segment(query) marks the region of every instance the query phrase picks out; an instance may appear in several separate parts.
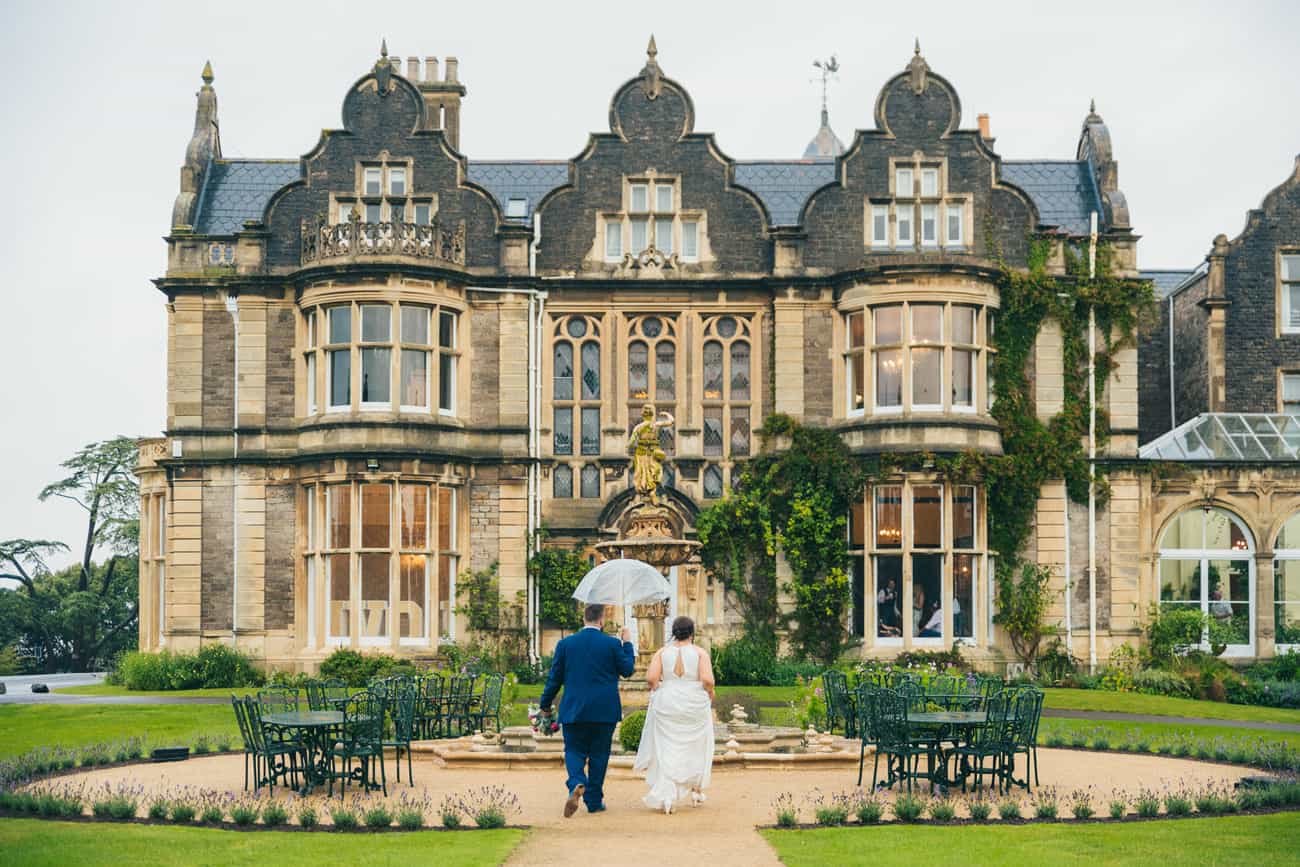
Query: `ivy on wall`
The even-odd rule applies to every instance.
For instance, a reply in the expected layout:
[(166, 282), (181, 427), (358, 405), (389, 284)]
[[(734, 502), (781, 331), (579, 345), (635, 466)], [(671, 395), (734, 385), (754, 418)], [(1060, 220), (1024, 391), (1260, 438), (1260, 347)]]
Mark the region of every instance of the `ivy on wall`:
[[(747, 633), (775, 640), (777, 626), (789, 626), (791, 643), (807, 656), (830, 661), (845, 647), (843, 620), (850, 597), (844, 517), (870, 481), (906, 472), (929, 471), (956, 483), (982, 483), (987, 493), (989, 550), (997, 555), (995, 621), (1008, 630), (1017, 648), (1036, 649), (1047, 604), (1034, 606), (1037, 621), (1011, 602), (1018, 593), (1045, 594), (1043, 576), (1022, 558), (1043, 483), (1064, 478), (1071, 500), (1086, 501), (1088, 489), (1088, 315), (1095, 313), (1097, 340), (1095, 379), (1097, 402), (1096, 435), (1099, 452), (1110, 438), (1109, 417), (1101, 402), (1119, 350), (1135, 344), (1140, 325), (1156, 308), (1151, 282), (1113, 276), (1113, 253), (1106, 244), (1098, 247), (1095, 279), (1088, 276), (1085, 252), (1065, 247), (1065, 275), (1048, 274), (1051, 241), (1033, 239), (1026, 269), (1012, 269), (997, 255), (1000, 305), (991, 371), (995, 398), (992, 413), (1001, 428), (1003, 455), (898, 453), (853, 457), (835, 430), (805, 427), (784, 416), (771, 416), (760, 432), (764, 438), (789, 438), (789, 447), (750, 459), (728, 497), (701, 512), (697, 521), (703, 564), (717, 575), (739, 603)], [(1037, 416), (1028, 368), (1041, 327), (1049, 318), (1060, 323), (1063, 345), (1064, 397), (1061, 411), (1045, 422)], [(782, 618), (777, 605), (776, 552), (783, 551), (793, 574), (787, 589), (794, 601), (794, 610)], [(1103, 475), (1097, 476), (1098, 501), (1104, 504), (1109, 490)]]

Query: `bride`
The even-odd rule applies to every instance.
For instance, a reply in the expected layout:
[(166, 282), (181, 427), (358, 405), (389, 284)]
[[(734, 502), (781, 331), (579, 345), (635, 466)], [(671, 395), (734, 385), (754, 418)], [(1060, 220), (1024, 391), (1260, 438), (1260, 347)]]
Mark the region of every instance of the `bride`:
[(709, 654), (693, 644), (695, 625), (689, 617), (681, 616), (672, 621), (672, 641), (656, 653), (647, 670), (647, 681), (652, 691), (634, 768), (646, 772), (650, 790), (642, 799), (651, 808), (671, 813), (677, 803), (688, 798), (697, 807), (704, 799), (703, 789), (709, 785), (714, 748), (714, 733), (712, 707), (715, 682)]

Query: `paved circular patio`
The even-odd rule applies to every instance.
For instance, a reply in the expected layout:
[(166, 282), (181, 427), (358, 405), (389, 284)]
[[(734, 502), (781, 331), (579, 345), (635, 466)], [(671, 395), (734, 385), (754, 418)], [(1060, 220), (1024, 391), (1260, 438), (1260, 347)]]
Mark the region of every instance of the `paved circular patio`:
[[(563, 820), (564, 778), (562, 770), (497, 770), (444, 767), (436, 759), (419, 757), (415, 762), (416, 790), (427, 793), (436, 810), (444, 795), (490, 784), (501, 784), (518, 796), (523, 812), (510, 821), (534, 827), (509, 864), (567, 864), (598, 851), (602, 860), (613, 859), (626, 864), (662, 864), (680, 838), (690, 839), (691, 860), (711, 866), (778, 864), (773, 853), (753, 827), (774, 821), (770, 803), (777, 794), (790, 791), (798, 800), (815, 787), (827, 793), (855, 788), (856, 769), (838, 768), (792, 769), (720, 769), (715, 772), (707, 804), (667, 816), (649, 810), (639, 802), (645, 784), (630, 771), (612, 768), (605, 788), (608, 811), (592, 816), (581, 810), (574, 818)], [(1040, 766), (1043, 786), (1053, 785), (1063, 797), (1076, 788), (1092, 788), (1096, 810), (1103, 815), (1113, 790), (1134, 794), (1142, 787), (1159, 791), (1167, 787), (1197, 788), (1210, 783), (1231, 783), (1252, 772), (1247, 768), (1163, 757), (1041, 749)], [(195, 787), (240, 793), (243, 785), (243, 759), (239, 754), (189, 759), (181, 763), (140, 765), (83, 772), (62, 779), (91, 786), (127, 781), (145, 786), (146, 793), (173, 786)], [(405, 780), (399, 785), (392, 778), (392, 761), (388, 762), (390, 799), (412, 790)], [(277, 786), (276, 795), (289, 793)]]

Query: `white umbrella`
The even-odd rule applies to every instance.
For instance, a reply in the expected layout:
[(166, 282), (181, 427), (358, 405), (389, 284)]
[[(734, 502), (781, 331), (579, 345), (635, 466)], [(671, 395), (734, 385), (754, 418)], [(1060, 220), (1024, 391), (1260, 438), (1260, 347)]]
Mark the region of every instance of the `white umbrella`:
[(671, 587), (668, 581), (657, 569), (642, 561), (623, 558), (604, 562), (587, 573), (574, 591), (573, 598), (588, 604), (618, 605), (622, 606), (661, 601), (671, 597)]

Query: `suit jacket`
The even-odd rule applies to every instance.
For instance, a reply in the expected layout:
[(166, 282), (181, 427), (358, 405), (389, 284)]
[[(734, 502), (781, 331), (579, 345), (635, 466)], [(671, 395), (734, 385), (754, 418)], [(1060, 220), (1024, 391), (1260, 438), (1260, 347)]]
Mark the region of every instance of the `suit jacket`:
[(583, 628), (578, 632), (563, 639), (556, 646), (548, 678), (539, 702), (540, 708), (549, 709), (557, 693), (564, 687), (558, 717), (559, 723), (600, 723), (615, 724), (622, 718), (618, 687), (619, 677), (631, 677), (635, 667), (635, 652), (631, 642), (623, 642), (594, 628)]

